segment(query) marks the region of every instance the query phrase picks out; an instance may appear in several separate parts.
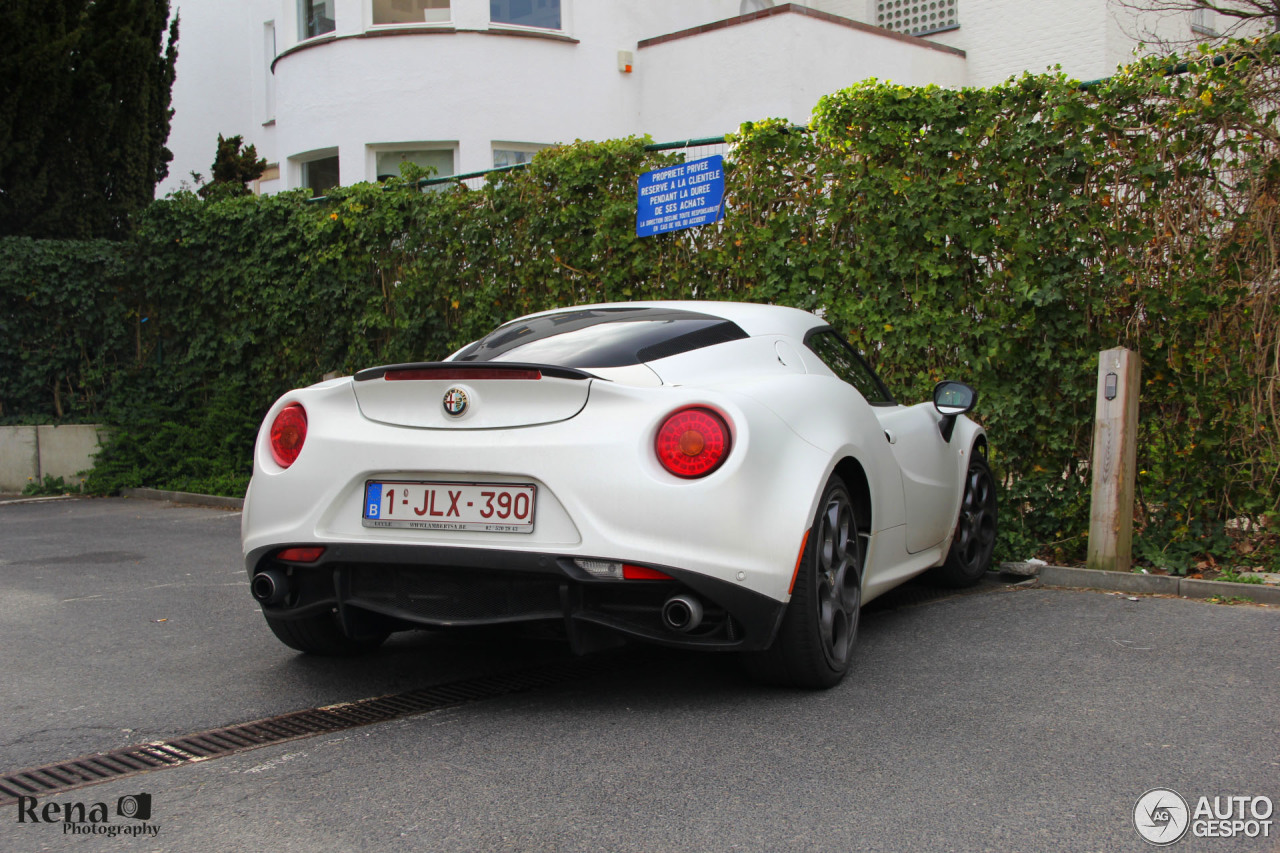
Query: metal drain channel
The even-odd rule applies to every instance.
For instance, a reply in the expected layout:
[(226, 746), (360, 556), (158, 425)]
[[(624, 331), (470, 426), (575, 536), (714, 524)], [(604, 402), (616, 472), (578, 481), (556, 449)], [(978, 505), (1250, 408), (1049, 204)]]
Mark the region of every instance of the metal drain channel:
[(573, 661), (529, 671), (500, 674), (413, 690), (399, 694), (298, 711), (236, 725), (186, 735), (0, 775), (0, 806), (17, 802), (19, 797), (46, 796), (142, 773), (214, 759), (265, 746), (402, 718), (448, 707), (551, 686), (616, 670), (617, 662), (613, 660)]

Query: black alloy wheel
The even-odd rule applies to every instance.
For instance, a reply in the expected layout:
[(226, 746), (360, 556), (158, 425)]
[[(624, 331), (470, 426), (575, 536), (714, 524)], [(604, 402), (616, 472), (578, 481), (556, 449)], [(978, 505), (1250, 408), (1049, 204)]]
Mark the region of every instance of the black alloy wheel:
[(968, 469), (954, 538), (945, 563), (934, 570), (931, 575), (935, 581), (945, 586), (960, 587), (971, 585), (979, 581), (990, 567), (996, 542), (998, 513), (995, 483), (987, 461), (975, 453)]
[(827, 485), (808, 537), (791, 598), (774, 644), (769, 650), (746, 657), (750, 674), (769, 682), (813, 689), (830, 688), (841, 680), (849, 668), (857, 632), (861, 605), (862, 554), (853, 504), (847, 489), (839, 477), (833, 476)]

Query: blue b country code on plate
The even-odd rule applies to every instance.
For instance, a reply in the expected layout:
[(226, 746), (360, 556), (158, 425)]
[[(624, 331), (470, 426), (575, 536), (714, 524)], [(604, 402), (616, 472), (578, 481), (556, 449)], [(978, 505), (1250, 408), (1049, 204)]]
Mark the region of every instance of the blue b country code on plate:
[(723, 199), (725, 186), (722, 154), (708, 157), (644, 173), (638, 180), (636, 234), (641, 237), (712, 223), (723, 217)]

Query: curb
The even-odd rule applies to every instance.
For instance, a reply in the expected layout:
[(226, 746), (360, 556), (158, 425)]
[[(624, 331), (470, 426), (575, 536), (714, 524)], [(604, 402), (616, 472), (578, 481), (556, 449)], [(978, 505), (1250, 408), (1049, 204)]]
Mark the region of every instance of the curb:
[(237, 498), (144, 488), (126, 488), (119, 491), (122, 496), (137, 499), (168, 501), (173, 504), (243, 510), (243, 498)]
[(1170, 595), (1187, 598), (1206, 599), (1216, 597), (1248, 599), (1254, 603), (1280, 605), (1280, 587), (1262, 584), (1246, 584), (1165, 576), (1105, 571), (1083, 568), (1018, 564), (1003, 564), (1002, 569), (1010, 569), (1017, 574), (1034, 574), (1042, 585), (1049, 586), (1094, 589), (1152, 595)]
[(24, 497), (20, 496), (16, 497), (7, 497), (0, 498), (0, 505), (16, 505), (56, 501), (64, 501), (78, 499), (84, 497), (84, 495), (78, 494), (62, 494), (64, 495)]

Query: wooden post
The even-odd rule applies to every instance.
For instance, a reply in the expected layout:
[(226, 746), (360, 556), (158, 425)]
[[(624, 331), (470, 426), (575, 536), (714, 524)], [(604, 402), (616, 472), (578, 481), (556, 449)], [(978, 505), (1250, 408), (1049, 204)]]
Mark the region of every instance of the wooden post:
[(1118, 348), (1100, 352), (1095, 424), (1093, 436), (1092, 493), (1087, 563), (1089, 568), (1126, 572), (1130, 570), (1131, 561), (1135, 476), (1136, 441), (1140, 379), (1140, 357), (1129, 349)]

